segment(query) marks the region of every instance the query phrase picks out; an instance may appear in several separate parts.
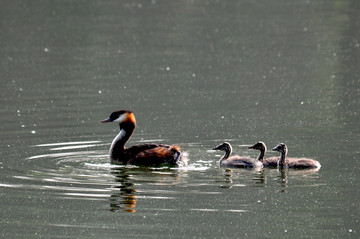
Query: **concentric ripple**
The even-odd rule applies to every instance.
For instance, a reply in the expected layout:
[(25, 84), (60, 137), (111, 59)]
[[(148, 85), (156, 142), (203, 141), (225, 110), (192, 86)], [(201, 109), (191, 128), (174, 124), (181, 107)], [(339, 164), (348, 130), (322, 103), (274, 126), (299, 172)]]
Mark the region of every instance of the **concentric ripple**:
[[(149, 200), (176, 200), (177, 196), (182, 193), (177, 189), (182, 188), (201, 187), (201, 184), (188, 184), (187, 174), (192, 171), (197, 172), (203, 172), (210, 168), (212, 162), (204, 160), (200, 160), (186, 167), (174, 168), (140, 168), (135, 166), (113, 165), (109, 163), (107, 148), (109, 144), (105, 144), (100, 141), (77, 141), (71, 142), (42, 144), (31, 146), (38, 153), (26, 159), (30, 166), (28, 171), (24, 174), (19, 174), (12, 176), (14, 183), (2, 183), (0, 187), (12, 188), (23, 188), (46, 191), (52, 193), (56, 198), (66, 200), (81, 200), (106, 201), (106, 209), (113, 211), (135, 212), (135, 207), (138, 201)], [(200, 190), (192, 190), (192, 192), (200, 193)]]

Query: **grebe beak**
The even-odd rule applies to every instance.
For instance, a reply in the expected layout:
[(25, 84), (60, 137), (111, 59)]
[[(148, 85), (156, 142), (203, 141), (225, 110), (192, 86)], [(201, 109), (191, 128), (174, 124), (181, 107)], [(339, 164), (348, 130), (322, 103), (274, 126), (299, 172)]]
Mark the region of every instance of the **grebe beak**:
[(213, 150), (221, 150), (221, 146), (223, 145), (218, 145), (214, 147)]
[(278, 151), (278, 147), (277, 146), (271, 149), (274, 151)]
[(101, 123), (105, 123), (114, 121), (112, 119), (108, 118), (109, 119), (105, 119), (101, 121), (99, 122)]
[(254, 149), (254, 147), (255, 145), (251, 146), (249, 146), (248, 149)]

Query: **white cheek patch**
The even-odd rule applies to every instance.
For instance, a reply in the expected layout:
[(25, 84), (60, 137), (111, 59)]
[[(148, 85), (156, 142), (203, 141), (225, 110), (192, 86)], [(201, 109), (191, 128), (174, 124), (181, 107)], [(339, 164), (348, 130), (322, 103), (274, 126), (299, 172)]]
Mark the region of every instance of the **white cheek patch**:
[(127, 113), (125, 114), (123, 114), (119, 116), (120, 117), (116, 119), (112, 122), (116, 122), (120, 123), (124, 121), (126, 118), (127, 120), (128, 114)]

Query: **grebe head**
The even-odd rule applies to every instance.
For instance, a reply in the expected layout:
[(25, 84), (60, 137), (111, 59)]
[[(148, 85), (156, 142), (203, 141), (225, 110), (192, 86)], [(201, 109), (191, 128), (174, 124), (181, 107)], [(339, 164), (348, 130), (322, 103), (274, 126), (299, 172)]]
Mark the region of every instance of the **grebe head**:
[(101, 121), (101, 123), (116, 122), (120, 124), (127, 122), (132, 122), (130, 123), (136, 124), (135, 116), (134, 115), (131, 111), (127, 110), (119, 110), (121, 111), (116, 111), (111, 113), (110, 117)]
[(233, 150), (232, 149), (231, 145), (229, 144), (231, 143), (225, 142), (223, 143), (218, 145), (213, 148), (213, 150), (229, 151)]
[(267, 149), (265, 143), (261, 141), (257, 142), (257, 143), (253, 145), (248, 147), (249, 149), (253, 149), (262, 151), (266, 151)]
[(287, 150), (287, 146), (283, 143), (279, 143), (279, 144), (275, 146), (275, 147), (271, 150), (276, 151), (287, 154), (288, 148)]

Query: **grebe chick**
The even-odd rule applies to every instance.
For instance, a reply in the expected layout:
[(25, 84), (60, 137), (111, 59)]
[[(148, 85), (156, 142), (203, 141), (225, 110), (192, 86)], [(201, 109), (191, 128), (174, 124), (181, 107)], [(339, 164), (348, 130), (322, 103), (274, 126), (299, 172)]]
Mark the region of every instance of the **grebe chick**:
[(110, 117), (101, 121), (101, 123), (115, 122), (119, 124), (120, 128), (120, 133), (113, 139), (109, 152), (111, 163), (120, 164), (129, 164), (147, 166), (174, 165), (187, 165), (186, 161), (181, 152), (180, 147), (176, 145), (150, 144), (137, 145), (126, 149), (125, 145), (132, 135), (136, 126), (136, 122), (134, 114), (128, 110), (121, 110), (111, 113)]
[(259, 157), (258, 155), (257, 160), (261, 161), (263, 163), (263, 167), (272, 167), (276, 168), (278, 164), (280, 157), (276, 157), (264, 158), (267, 151), (267, 148), (264, 142), (260, 141), (257, 142), (257, 143), (247, 148), (252, 149), (259, 150), (260, 152)]
[(220, 159), (219, 163), (221, 167), (243, 168), (248, 168), (261, 167), (263, 166), (261, 162), (260, 161), (253, 158), (242, 156), (234, 155), (236, 156), (231, 156), (232, 150), (230, 143), (226, 142), (223, 143), (213, 148), (214, 150), (218, 150), (225, 151), (225, 155)]
[(279, 144), (275, 146), (272, 150), (280, 152), (280, 159), (278, 162), (278, 167), (283, 168), (283, 167), (290, 168), (300, 168), (298, 169), (304, 168), (320, 168), (321, 166), (319, 162), (315, 160), (307, 158), (295, 158), (287, 159), (286, 156), (288, 151), (287, 146), (283, 143), (279, 143)]

